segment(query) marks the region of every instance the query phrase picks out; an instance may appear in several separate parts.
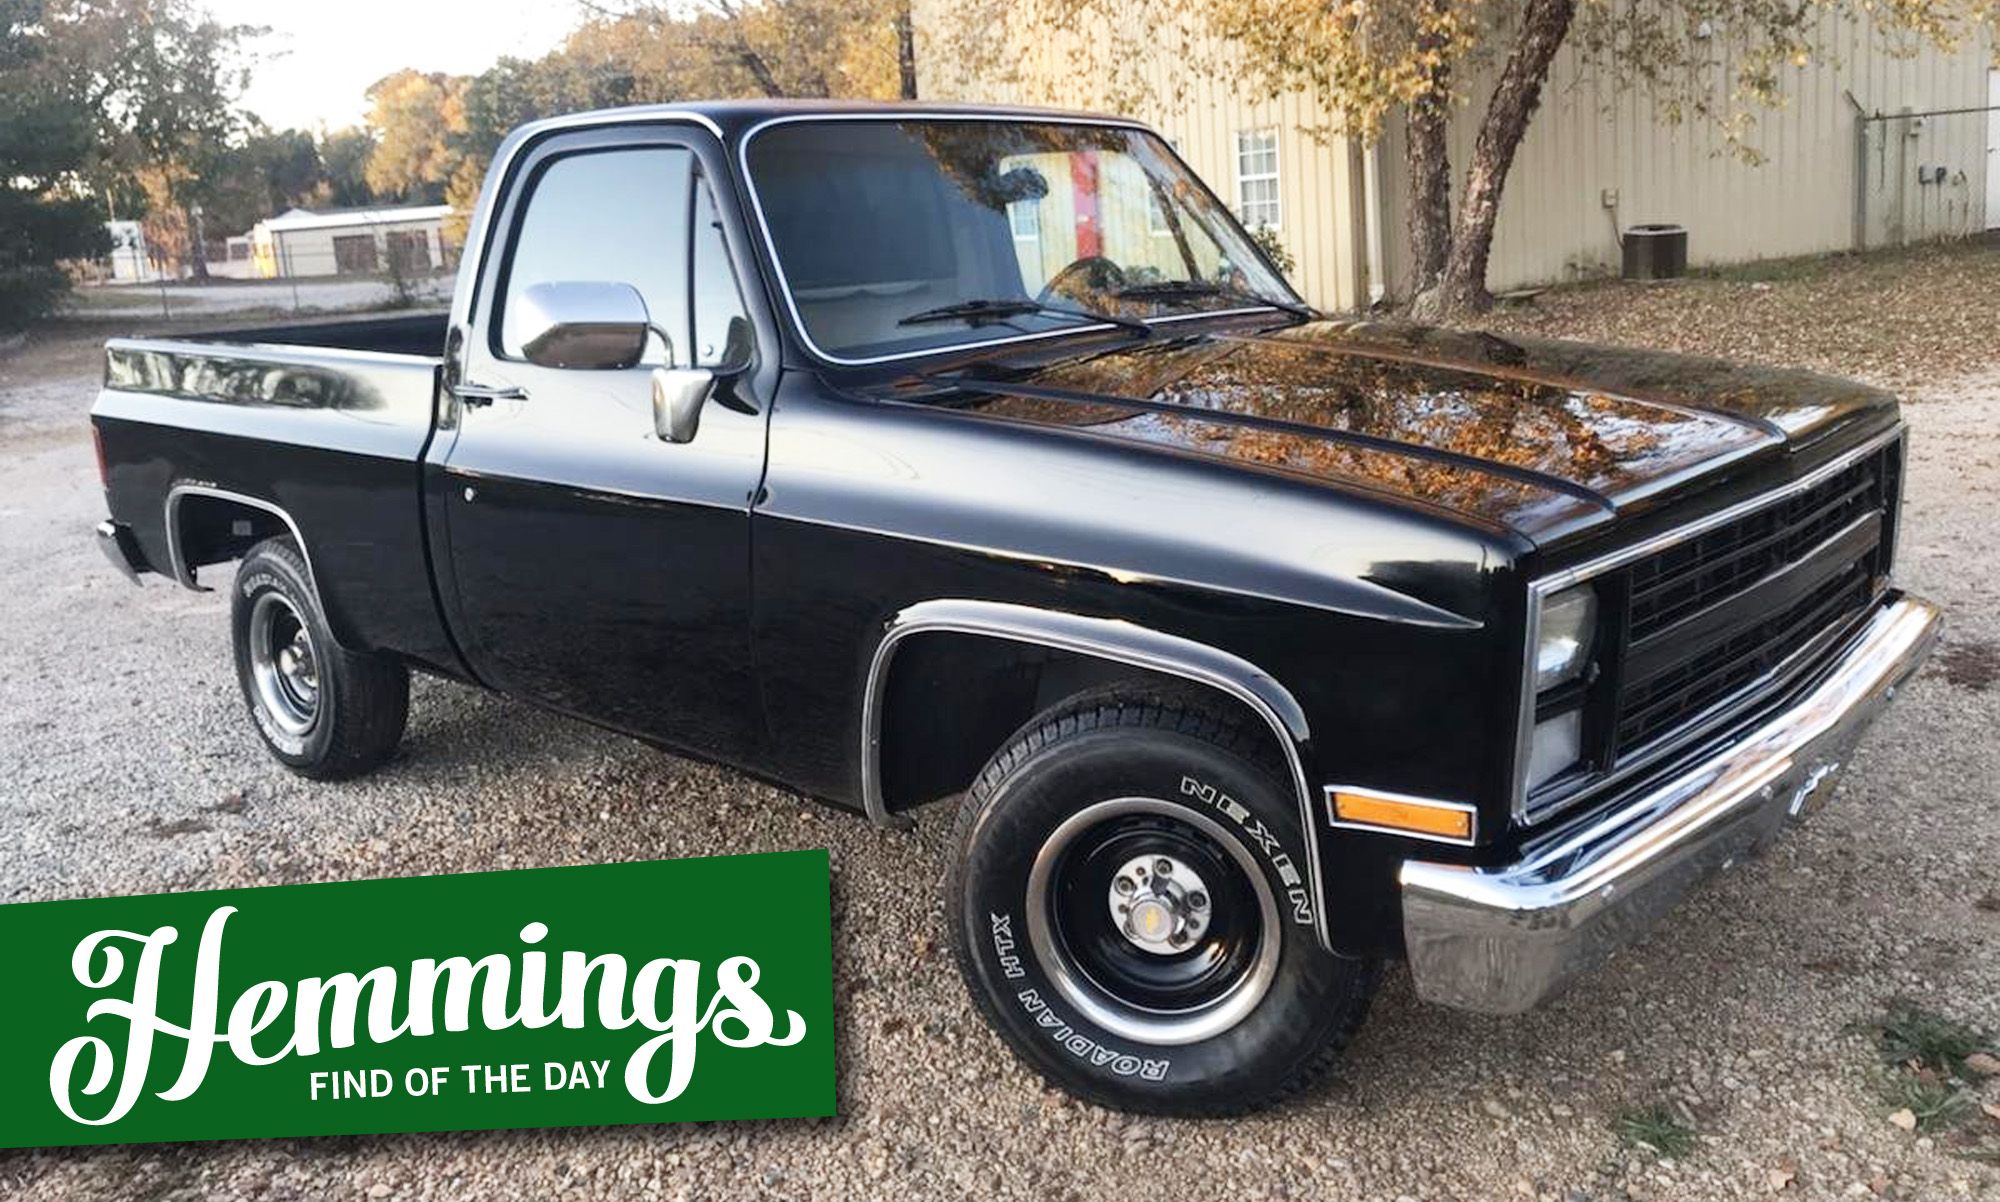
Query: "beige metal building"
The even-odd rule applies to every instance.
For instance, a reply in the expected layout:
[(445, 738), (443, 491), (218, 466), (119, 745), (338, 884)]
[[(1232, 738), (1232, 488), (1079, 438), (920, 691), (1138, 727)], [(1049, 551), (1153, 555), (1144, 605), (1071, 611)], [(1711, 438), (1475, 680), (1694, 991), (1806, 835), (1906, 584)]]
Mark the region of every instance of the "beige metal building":
[(251, 252), (257, 275), (269, 278), (361, 274), (370, 276), (394, 267), (413, 275), (425, 275), (445, 265), (442, 222), (452, 211), (449, 205), (431, 205), (319, 210), (293, 209), (259, 223), (250, 232)]
[[(1732, 153), (1719, 130), (1701, 124), (1667, 124), (1644, 94), (1615, 87), (1564, 50), (1508, 179), (1487, 282), (1496, 292), (1617, 273), (1620, 229), (1647, 222), (1685, 225), (1691, 265), (1715, 265), (1973, 234), (2000, 225), (2000, 112), (2000, 77), (1987, 39), (1947, 55), (1929, 47), (1889, 48), (1867, 27), (1844, 24), (1825, 31), (1822, 56), (1784, 82), (1785, 105), (1762, 113), (1748, 141), (1763, 157), (1755, 165)], [(1304, 98), (1244, 99), (1234, 80), (1215, 73), (1197, 77), (1172, 53), (1134, 70), (1147, 84), (1138, 117), (1159, 128), (1248, 225), (1270, 224), (1297, 263), (1292, 279), (1316, 305), (1342, 311), (1405, 293), (1408, 279), (1401, 135), (1393, 121), (1377, 146), (1323, 133), (1329, 117)], [(931, 98), (1103, 108), (1118, 90), (1086, 44), (1091, 31), (996, 31), (1015, 48), (1016, 79), (983, 78), (953, 62), (939, 31), (956, 19), (957, 0), (916, 0), (921, 94)], [(1454, 122), (1451, 141), (1455, 176), (1469, 154), (1478, 113), (1464, 111)], [(1950, 115), (1898, 115), (1963, 109)]]

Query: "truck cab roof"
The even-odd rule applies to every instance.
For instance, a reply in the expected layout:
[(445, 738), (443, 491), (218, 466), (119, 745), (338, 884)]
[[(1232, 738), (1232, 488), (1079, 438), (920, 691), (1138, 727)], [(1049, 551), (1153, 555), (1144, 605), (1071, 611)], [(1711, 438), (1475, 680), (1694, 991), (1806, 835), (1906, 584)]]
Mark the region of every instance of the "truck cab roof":
[(811, 117), (951, 116), (980, 119), (1103, 123), (1148, 129), (1142, 122), (1110, 114), (1029, 106), (991, 105), (961, 103), (746, 99), (629, 106), (585, 111), (543, 119), (519, 127), (507, 141), (525, 140), (557, 130), (630, 122), (639, 123), (686, 119), (705, 126), (723, 140), (732, 140), (773, 119)]

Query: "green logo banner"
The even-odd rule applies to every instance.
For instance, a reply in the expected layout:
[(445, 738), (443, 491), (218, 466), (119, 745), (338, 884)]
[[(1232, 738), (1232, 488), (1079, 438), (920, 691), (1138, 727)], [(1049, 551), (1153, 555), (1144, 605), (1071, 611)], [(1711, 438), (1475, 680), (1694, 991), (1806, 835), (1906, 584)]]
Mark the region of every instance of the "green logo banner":
[(835, 1106), (828, 853), (816, 851), (173, 894), (0, 906), (0, 936), (8, 967), (0, 1011), (0, 1147), (535, 1127), (832, 1115)]

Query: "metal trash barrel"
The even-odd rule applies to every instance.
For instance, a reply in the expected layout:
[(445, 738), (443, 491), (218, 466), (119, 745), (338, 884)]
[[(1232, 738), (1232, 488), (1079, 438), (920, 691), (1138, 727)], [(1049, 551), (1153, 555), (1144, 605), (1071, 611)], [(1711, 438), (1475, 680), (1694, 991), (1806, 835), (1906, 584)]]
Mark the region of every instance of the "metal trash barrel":
[(1629, 280), (1652, 280), (1685, 277), (1687, 266), (1687, 231), (1682, 225), (1667, 223), (1650, 223), (1632, 226), (1625, 230), (1622, 240), (1622, 278)]

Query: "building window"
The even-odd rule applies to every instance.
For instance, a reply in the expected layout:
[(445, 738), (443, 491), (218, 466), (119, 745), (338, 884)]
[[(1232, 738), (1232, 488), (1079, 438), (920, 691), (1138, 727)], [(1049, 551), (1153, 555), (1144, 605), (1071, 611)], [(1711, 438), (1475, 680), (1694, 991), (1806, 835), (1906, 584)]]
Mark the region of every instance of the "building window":
[(429, 271), (432, 267), (428, 234), (422, 230), (389, 231), (384, 237), (389, 261), (393, 269), (408, 272)]
[(359, 274), (372, 273), (378, 269), (378, 260), (375, 237), (371, 234), (337, 235), (332, 238), (336, 274)]
[(1279, 168), (1277, 132), (1273, 129), (1239, 131), (1236, 136), (1237, 168), (1237, 213), (1243, 224), (1253, 230), (1262, 226), (1277, 228), (1280, 224)]
[(1040, 237), (1039, 200), (1026, 199), (1012, 202), (1007, 207), (1010, 228), (1013, 236), (1017, 241), (1038, 241)]

